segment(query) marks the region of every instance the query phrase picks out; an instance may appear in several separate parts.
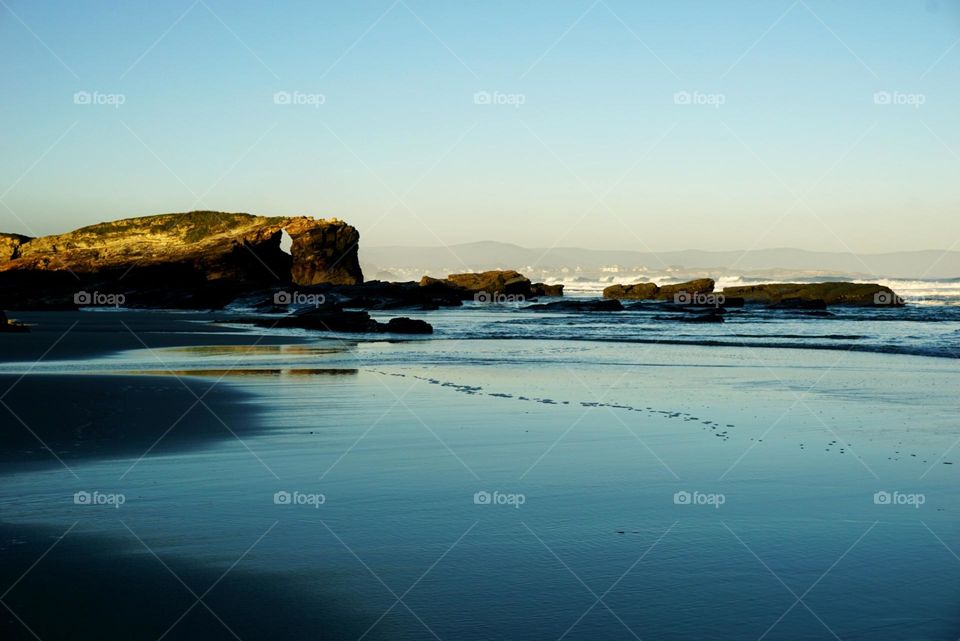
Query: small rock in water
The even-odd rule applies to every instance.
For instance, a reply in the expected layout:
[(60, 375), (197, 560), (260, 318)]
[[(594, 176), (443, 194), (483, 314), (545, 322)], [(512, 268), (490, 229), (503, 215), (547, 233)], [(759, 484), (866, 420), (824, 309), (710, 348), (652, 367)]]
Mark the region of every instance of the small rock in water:
[(419, 334), (429, 334), (433, 332), (432, 326), (424, 321), (405, 317), (391, 318), (382, 331), (390, 333)]

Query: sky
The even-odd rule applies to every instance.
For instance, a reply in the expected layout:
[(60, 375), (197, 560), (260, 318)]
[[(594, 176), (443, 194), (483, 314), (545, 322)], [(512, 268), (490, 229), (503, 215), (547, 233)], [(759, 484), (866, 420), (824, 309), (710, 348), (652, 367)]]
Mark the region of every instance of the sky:
[(362, 245), (442, 245), (490, 239), (535, 247), (567, 246), (664, 251), (684, 249), (723, 250), (784, 247), (865, 253), (954, 247), (960, 240), (960, 0), (664, 0), (659, 2), (624, 0), (359, 0), (355, 2), (251, 2), (243, 0), (130, 0), (119, 2), (0, 0), (0, 231), (43, 235), (125, 217), (199, 209), (342, 218), (360, 229)]

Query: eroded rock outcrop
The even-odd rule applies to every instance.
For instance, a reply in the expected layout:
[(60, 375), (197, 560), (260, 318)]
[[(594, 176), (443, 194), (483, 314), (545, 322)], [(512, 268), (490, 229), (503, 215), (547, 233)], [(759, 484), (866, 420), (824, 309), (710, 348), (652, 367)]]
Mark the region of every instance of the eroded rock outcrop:
[(428, 323), (419, 319), (413, 319), (406, 317), (397, 317), (389, 320), (386, 324), (382, 331), (388, 333), (417, 334), (433, 334), (433, 327)]
[(14, 259), (19, 257), (20, 252), (20, 248), (23, 244), (32, 240), (31, 237), (16, 234), (0, 233), (0, 261), (5, 261)]
[(473, 292), (448, 280), (435, 278), (424, 275), (419, 282), (419, 287), (434, 295), (453, 296), (461, 300), (467, 300), (473, 296)]
[(531, 286), (532, 295), (536, 297), (563, 297), (564, 284), (558, 284), (534, 283)]
[(677, 284), (660, 286), (653, 283), (642, 283), (627, 285), (612, 285), (603, 290), (603, 298), (622, 300), (675, 300), (679, 294), (684, 294), (690, 297), (712, 293), (714, 289), (715, 283), (712, 279), (704, 278)]
[(283, 228), (292, 238), (291, 254), (292, 258), (291, 276), (294, 283), (300, 285), (314, 285), (324, 283), (340, 285), (352, 285), (364, 282), (358, 259), (359, 233), (355, 228), (339, 220), (317, 221), (311, 218), (301, 217), (285, 221)]
[(715, 285), (715, 280), (707, 278), (703, 278), (678, 284), (661, 286), (657, 294), (657, 298), (661, 300), (675, 300), (679, 296), (685, 295), (689, 297), (705, 294), (709, 294), (713, 292)]
[(489, 271), (477, 273), (471, 273), (449, 274), (446, 280), (454, 285), (475, 293), (484, 292), (492, 294), (531, 296), (531, 281), (520, 273), (512, 270), (503, 271)]
[(651, 300), (655, 298), (660, 288), (654, 283), (639, 283), (625, 285), (617, 284), (606, 287), (603, 291), (603, 297), (608, 299), (625, 300)]
[(276, 319), (262, 317), (226, 319), (232, 323), (251, 324), (263, 327), (297, 328), (328, 332), (349, 333), (387, 333), (410, 334), (431, 334), (434, 328), (424, 321), (405, 317), (392, 318), (386, 324), (371, 318), (367, 311), (350, 311), (337, 304), (328, 304), (319, 307), (300, 310)]
[(543, 283), (531, 283), (530, 279), (515, 270), (493, 270), (485, 272), (450, 274), (445, 280), (424, 276), (420, 282), (420, 286), (436, 292), (445, 290), (463, 300), (473, 299), (479, 294), (485, 294), (490, 297), (503, 296), (530, 298), (543, 296), (552, 297), (563, 296), (563, 284), (550, 285)]
[(873, 306), (899, 306), (904, 303), (890, 288), (877, 284), (834, 282), (802, 284), (781, 283), (728, 287), (718, 294), (714, 293), (715, 283), (712, 279), (704, 278), (678, 284), (659, 287), (653, 283), (643, 283), (628, 285), (617, 284), (604, 288), (603, 298), (623, 300), (671, 301), (684, 306), (740, 307), (745, 303), (762, 303), (775, 308), (786, 309), (821, 310), (830, 305)]
[[(357, 257), (358, 231), (342, 221), (295, 217), (263, 217), (248, 214), (200, 211), (133, 218), (89, 226), (69, 233), (32, 239), (10, 234), (0, 236), (0, 302), (4, 307), (70, 307), (76, 293), (95, 291), (123, 297), (126, 306), (157, 307), (220, 307), (245, 291), (290, 283), (306, 285), (362, 283), (363, 278)], [(279, 248), (284, 230), (293, 240), (290, 255)]]
[(786, 308), (816, 309), (831, 305), (874, 306), (899, 306), (903, 304), (901, 299), (888, 287), (876, 284), (839, 282), (805, 284), (766, 284), (723, 288), (723, 296), (743, 298), (746, 302), (759, 302)]
[(346, 308), (377, 310), (406, 309), (426, 311), (446, 307), (461, 306), (464, 299), (470, 297), (468, 293), (453, 290), (439, 281), (438, 287), (422, 286), (413, 281), (401, 282), (368, 281), (361, 285), (336, 287), (330, 294)]

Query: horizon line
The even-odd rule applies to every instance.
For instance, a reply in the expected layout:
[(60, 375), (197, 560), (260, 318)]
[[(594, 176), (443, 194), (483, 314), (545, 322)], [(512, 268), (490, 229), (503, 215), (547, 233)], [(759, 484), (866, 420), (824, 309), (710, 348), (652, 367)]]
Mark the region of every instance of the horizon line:
[(948, 248), (904, 249), (891, 251), (869, 252), (856, 252), (848, 250), (815, 250), (796, 247), (771, 247), (744, 249), (699, 249), (695, 248), (660, 250), (612, 248), (601, 248), (571, 245), (551, 247), (552, 248), (521, 245), (511, 242), (486, 239), (483, 240), (431, 245), (399, 244), (381, 245), (365, 244), (362, 249), (445, 249), (449, 250), (454, 247), (489, 243), (514, 247), (521, 249), (548, 252), (564, 250), (606, 251), (613, 252), (632, 252), (640, 254), (655, 254), (693, 252), (714, 253), (743, 253), (769, 251), (796, 251), (818, 254), (857, 255), (864, 256), (877, 256), (895, 254), (932, 252), (940, 252), (944, 254), (960, 253), (960, 249)]

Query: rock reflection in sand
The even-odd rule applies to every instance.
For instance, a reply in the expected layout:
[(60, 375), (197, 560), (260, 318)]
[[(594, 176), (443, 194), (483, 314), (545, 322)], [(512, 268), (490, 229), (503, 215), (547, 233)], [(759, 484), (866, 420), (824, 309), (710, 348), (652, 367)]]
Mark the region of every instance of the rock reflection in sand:
[(163, 351), (181, 353), (196, 356), (225, 356), (241, 354), (254, 355), (310, 355), (343, 354), (356, 345), (342, 342), (336, 345), (323, 346), (291, 344), (271, 345), (198, 345), (167, 348), (153, 351)]
[[(317, 376), (357, 375), (358, 369), (349, 366), (335, 367), (327, 361), (331, 358), (351, 351), (351, 345), (315, 345), (279, 344), (274, 345), (198, 345), (178, 347), (150, 351), (151, 360), (140, 360), (141, 354), (135, 354), (135, 360), (123, 369), (121, 373), (160, 376), (167, 375), (201, 377), (287, 378)], [(160, 352), (178, 356), (159, 357)]]
[(202, 376), (222, 378), (229, 376), (238, 377), (296, 377), (356, 375), (359, 370), (348, 368), (231, 368), (229, 369), (183, 369), (175, 370), (169, 369), (129, 371), (121, 372), (125, 374), (148, 375), (155, 376), (159, 375), (186, 376)]

